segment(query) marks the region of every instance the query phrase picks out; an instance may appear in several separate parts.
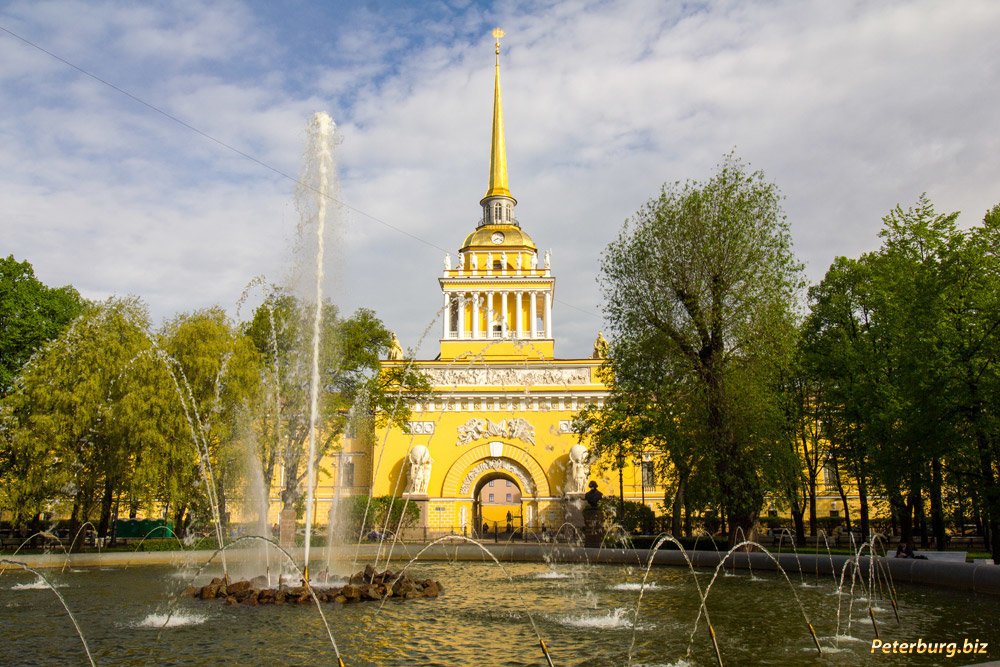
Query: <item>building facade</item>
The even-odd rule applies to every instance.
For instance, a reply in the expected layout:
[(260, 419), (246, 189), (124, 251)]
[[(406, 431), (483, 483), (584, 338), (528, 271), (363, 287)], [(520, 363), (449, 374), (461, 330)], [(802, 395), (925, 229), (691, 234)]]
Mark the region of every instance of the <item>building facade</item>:
[[(384, 365), (413, 363), (430, 381), (433, 389), (424, 401), (411, 401), (409, 431), (390, 426), (376, 432), (373, 445), (364, 448), (350, 440), (327, 469), (342, 469), (339, 492), (335, 484), (319, 481), (317, 515), (333, 493), (404, 496), (421, 508), (421, 528), (429, 534), (479, 532), (483, 529), (557, 530), (567, 521), (581, 526), (582, 496), (592, 478), (606, 494), (619, 495), (619, 476), (593, 477), (586, 447), (570, 429), (573, 416), (589, 403), (601, 406), (608, 392), (599, 375), (605, 345), (602, 337), (591, 358), (559, 359), (555, 357), (555, 279), (550, 251), (541, 252), (515, 216), (516, 201), (508, 186), (497, 40), (493, 118), (488, 189), (480, 201), (481, 219), (458, 246), (456, 258), (446, 255), (438, 284), (442, 297), (440, 352), (435, 359), (408, 361), (393, 353)], [(620, 479), (626, 500), (643, 500), (659, 511), (664, 495), (647, 474), (644, 488), (641, 467), (629, 464)]]

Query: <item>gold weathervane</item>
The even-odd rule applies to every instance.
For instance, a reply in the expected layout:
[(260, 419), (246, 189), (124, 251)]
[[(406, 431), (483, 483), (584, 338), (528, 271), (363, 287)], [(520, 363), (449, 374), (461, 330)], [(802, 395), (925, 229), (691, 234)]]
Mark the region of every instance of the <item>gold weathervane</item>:
[(497, 58), (497, 65), (499, 61), (500, 47), (500, 39), (506, 34), (501, 28), (497, 27), (492, 32), (492, 34), (496, 40), (495, 45), (495, 51)]

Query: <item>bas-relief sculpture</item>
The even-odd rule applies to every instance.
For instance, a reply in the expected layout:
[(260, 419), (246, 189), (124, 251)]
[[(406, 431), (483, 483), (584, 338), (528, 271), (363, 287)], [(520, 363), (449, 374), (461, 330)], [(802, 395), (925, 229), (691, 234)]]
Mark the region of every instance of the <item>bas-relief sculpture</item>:
[(409, 481), (406, 493), (416, 495), (425, 495), (429, 484), (433, 460), (430, 455), (428, 449), (422, 445), (417, 445), (412, 447), (408, 455), (409, 467)]
[(490, 471), (501, 471), (509, 473), (517, 479), (522, 489), (523, 496), (534, 496), (536, 492), (534, 483), (524, 469), (509, 460), (498, 458), (489, 458), (483, 460), (471, 469), (464, 478), (459, 492), (464, 495), (469, 493), (473, 482), (484, 473)]
[(577, 444), (571, 447), (569, 451), (570, 474), (567, 476), (566, 489), (566, 494), (581, 494), (585, 492), (590, 468), (588, 451), (583, 445)]
[(535, 428), (524, 418), (516, 418), (506, 419), (496, 423), (484, 418), (471, 418), (464, 424), (458, 427), (458, 440), (457, 445), (464, 445), (486, 437), (505, 437), (511, 439), (518, 439), (534, 445)]
[(521, 386), (552, 385), (570, 385), (591, 384), (590, 368), (519, 369), (513, 368), (441, 368), (423, 370), (431, 384), (441, 386), (456, 386), (463, 385), (482, 386), (491, 385), (512, 387)]

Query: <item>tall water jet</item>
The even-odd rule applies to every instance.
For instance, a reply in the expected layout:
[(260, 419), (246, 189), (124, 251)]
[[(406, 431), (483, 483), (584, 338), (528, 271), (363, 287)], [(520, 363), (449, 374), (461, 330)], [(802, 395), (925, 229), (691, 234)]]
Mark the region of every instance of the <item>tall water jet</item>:
[(306, 513), (303, 577), (308, 581), (312, 522), (313, 518), (314, 474), (316, 442), (316, 424), (319, 407), (320, 375), (319, 367), (320, 339), (323, 313), (324, 239), (328, 202), (335, 201), (335, 167), (333, 159), (333, 148), (335, 140), (335, 125), (331, 117), (323, 112), (316, 112), (309, 125), (307, 147), (303, 172), (297, 191), (297, 202), (300, 213), (299, 234), (303, 235), (308, 229), (309, 223), (315, 219), (315, 235), (314, 306), (310, 392), (310, 411), (308, 443)]

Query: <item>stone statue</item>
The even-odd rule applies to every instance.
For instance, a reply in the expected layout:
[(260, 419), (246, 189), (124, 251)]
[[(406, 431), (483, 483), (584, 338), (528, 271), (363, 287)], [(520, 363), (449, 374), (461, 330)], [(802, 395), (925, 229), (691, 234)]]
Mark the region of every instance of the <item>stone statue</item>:
[(426, 495), (431, 473), (431, 466), (433, 461), (426, 446), (422, 445), (416, 445), (412, 447), (408, 456), (409, 466), (409, 482), (406, 493), (420, 495)]
[(521, 253), (518, 253), (517, 256), (516, 263), (516, 267), (519, 272), (522, 269), (523, 263), (523, 258)]
[(537, 269), (538, 258), (537, 257), (537, 251), (531, 254), (530, 267), (533, 270)]
[(504, 250), (501, 255), (501, 270), (505, 273), (507, 269), (508, 259), (507, 254)]
[(445, 271), (447, 271), (451, 270), (451, 260), (450, 253), (446, 253), (445, 257), (444, 258), (444, 267)]
[(390, 345), (390, 349), (388, 353), (388, 360), (398, 361), (403, 359), (403, 351), (401, 346), (395, 333), (393, 331)]
[(546, 250), (544, 257), (544, 266), (546, 270), (551, 269), (551, 250)]
[(603, 336), (603, 332), (600, 332), (594, 344), (592, 359), (607, 359), (609, 354), (609, 349), (610, 347), (608, 341)]
[(569, 449), (570, 474), (567, 480), (566, 489), (566, 493), (584, 493), (589, 475), (589, 464), (588, 460), (589, 454), (586, 448), (580, 444), (576, 444)]
[(458, 260), (457, 267), (460, 271), (465, 269), (465, 260), (464, 253), (460, 251), (458, 254)]

